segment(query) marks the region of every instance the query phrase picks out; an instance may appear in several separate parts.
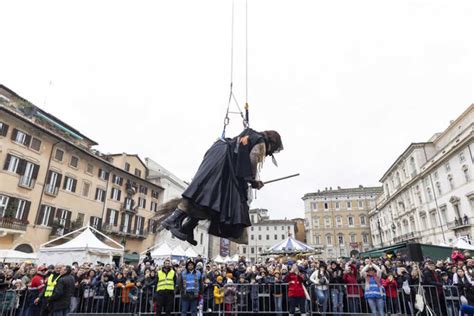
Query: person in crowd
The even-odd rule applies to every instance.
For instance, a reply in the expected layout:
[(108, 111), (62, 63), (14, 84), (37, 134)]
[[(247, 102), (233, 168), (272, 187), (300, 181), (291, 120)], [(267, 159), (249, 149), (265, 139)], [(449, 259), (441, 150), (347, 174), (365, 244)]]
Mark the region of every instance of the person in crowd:
[(286, 276), (285, 280), (288, 284), (289, 316), (295, 315), (295, 310), (298, 306), (301, 316), (306, 316), (306, 304), (305, 300), (306, 298), (304, 286), (304, 274), (299, 271), (297, 264), (293, 264), (290, 273)]
[(422, 273), (422, 284), (425, 285), (425, 290), (427, 303), (433, 310), (435, 314), (441, 314), (444, 306), (441, 306), (441, 302), (444, 302), (443, 288), (441, 282), (440, 277), (436, 271), (436, 267), (434, 262), (430, 259), (425, 262), (425, 267)]
[(199, 297), (202, 293), (202, 277), (201, 273), (195, 269), (195, 264), (193, 260), (189, 259), (186, 263), (185, 270), (183, 270), (179, 276), (178, 284), (178, 288), (181, 294), (181, 316), (186, 316), (190, 312), (192, 316), (197, 316), (197, 306)]
[(390, 271), (385, 279), (382, 279), (382, 284), (385, 290), (386, 296), (386, 300), (387, 312), (393, 314), (397, 314), (399, 309), (398, 306), (398, 283), (391, 269)]
[(228, 277), (226, 284), (224, 288), (224, 302), (225, 314), (226, 316), (230, 316), (232, 313), (234, 306), (236, 302), (236, 296), (237, 290), (232, 279)]
[(350, 259), (352, 260), (346, 264), (343, 276), (343, 282), (346, 284), (347, 292), (348, 312), (353, 313), (361, 313), (361, 299), (363, 295), (362, 289), (358, 283), (358, 273), (355, 261), (354, 259)]
[(55, 285), (52, 294), (49, 298), (50, 309), (52, 312), (52, 316), (66, 316), (68, 315), (72, 297), (75, 289), (75, 279), (71, 274), (72, 266), (61, 266), (60, 276)]
[(214, 300), (214, 311), (215, 311), (220, 315), (224, 309), (224, 282), (223, 277), (219, 275), (216, 279), (216, 283), (215, 283), (213, 292)]
[(385, 294), (384, 289), (381, 280), (382, 272), (380, 268), (375, 264), (370, 261), (363, 268), (361, 272), (361, 276), (365, 279), (365, 289), (364, 296), (368, 303), (370, 307), (371, 313), (372, 316), (384, 316)]
[(44, 266), (40, 266), (36, 269), (33, 268), (29, 271), (34, 275), (28, 285), (28, 291), (26, 296), (25, 307), (25, 316), (34, 316), (40, 314), (40, 306), (37, 304), (35, 304), (35, 300), (39, 297), (44, 288), (45, 284), (44, 277), (44, 272), (48, 269)]
[(327, 313), (328, 309), (329, 291), (329, 284), (330, 276), (326, 269), (326, 265), (320, 262), (319, 269), (315, 270), (311, 276), (310, 280), (315, 286), (315, 292), (317, 300), (318, 308), (323, 314)]
[(158, 271), (157, 276), (157, 281), (152, 277), (150, 276), (151, 271), (148, 276), (148, 282), (146, 278), (145, 280), (146, 284), (149, 283), (151, 287), (156, 283), (156, 315), (161, 315), (163, 308), (166, 315), (170, 316), (172, 311), (174, 299), (175, 287), (177, 280), (176, 274), (174, 270), (171, 266), (171, 261), (167, 258), (163, 263), (163, 267)]

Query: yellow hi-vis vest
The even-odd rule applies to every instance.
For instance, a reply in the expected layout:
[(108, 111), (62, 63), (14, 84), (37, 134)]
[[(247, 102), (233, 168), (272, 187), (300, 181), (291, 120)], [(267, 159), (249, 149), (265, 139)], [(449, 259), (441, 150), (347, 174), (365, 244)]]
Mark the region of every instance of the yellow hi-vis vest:
[(175, 271), (171, 268), (167, 275), (166, 273), (161, 270), (158, 271), (158, 282), (157, 286), (156, 291), (167, 290), (174, 290), (175, 285), (174, 282)]
[(47, 285), (45, 290), (44, 297), (51, 297), (53, 293), (54, 288), (57, 282), (61, 275), (58, 275), (55, 280), (53, 274), (51, 274), (48, 278)]

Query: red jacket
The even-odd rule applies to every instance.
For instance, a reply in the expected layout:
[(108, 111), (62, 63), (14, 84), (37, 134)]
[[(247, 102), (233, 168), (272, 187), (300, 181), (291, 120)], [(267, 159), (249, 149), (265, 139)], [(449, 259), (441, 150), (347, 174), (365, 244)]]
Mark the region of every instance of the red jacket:
[(351, 285), (347, 285), (347, 292), (348, 296), (358, 296), (362, 297), (363, 296), (363, 292), (362, 287), (358, 284), (357, 279), (357, 270), (355, 266), (356, 265), (350, 265), (352, 272), (351, 274), (345, 273), (344, 272), (343, 279), (344, 283), (349, 284)]
[(305, 295), (303, 287), (303, 283), (304, 279), (301, 275), (297, 275), (294, 273), (289, 273), (285, 278), (285, 282), (289, 283), (288, 284), (288, 297), (305, 297)]
[(386, 297), (395, 298), (397, 298), (397, 285), (398, 287), (396, 280), (394, 279), (391, 281), (390, 282), (388, 278), (382, 280), (382, 285), (384, 286), (386, 294)]

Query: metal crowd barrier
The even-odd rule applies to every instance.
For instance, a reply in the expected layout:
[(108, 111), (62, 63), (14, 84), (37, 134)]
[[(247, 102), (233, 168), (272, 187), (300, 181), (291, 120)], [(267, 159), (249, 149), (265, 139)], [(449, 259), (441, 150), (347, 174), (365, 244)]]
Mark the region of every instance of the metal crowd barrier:
[[(204, 293), (198, 305), (199, 315), (219, 316), (260, 314), (281, 316), (289, 314), (291, 301), (288, 296), (288, 285), (283, 283), (255, 284), (240, 284), (236, 283), (219, 288), (215, 291), (213, 284), (210, 289), (205, 286)], [(151, 288), (140, 288), (132, 286), (127, 288), (115, 287), (111, 297), (105, 288), (83, 288), (78, 291), (79, 295), (72, 298), (69, 316), (87, 315), (156, 315), (156, 292)], [(331, 284), (327, 285), (311, 285), (306, 287), (311, 300), (304, 300), (307, 315), (371, 315), (370, 303), (363, 297), (365, 284)], [(433, 286), (422, 286), (421, 294), (425, 297), (425, 305), (428, 305), (435, 315), (442, 316), (452, 316), (459, 315), (461, 293), (456, 286), (441, 287)], [(0, 290), (0, 315), (22, 316), (33, 315), (38, 315), (42, 306), (34, 305), (34, 301), (26, 290), (19, 291), (11, 290)], [(385, 293), (384, 306), (384, 315), (416, 315), (418, 311), (415, 307), (415, 299), (419, 287), (415, 285), (408, 288), (387, 289)], [(181, 312), (181, 295), (175, 293), (172, 305), (172, 314), (178, 316)], [(217, 300), (214, 296), (215, 292), (223, 297)], [(295, 312), (299, 315), (299, 306)]]

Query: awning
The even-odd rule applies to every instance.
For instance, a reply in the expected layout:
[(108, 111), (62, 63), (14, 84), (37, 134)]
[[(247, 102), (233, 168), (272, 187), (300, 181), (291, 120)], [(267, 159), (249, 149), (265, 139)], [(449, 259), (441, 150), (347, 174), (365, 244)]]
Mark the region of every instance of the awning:
[(398, 244), (400, 245), (396, 245), (382, 248), (374, 249), (369, 251), (363, 252), (358, 255), (361, 257), (371, 257), (369, 258), (379, 257), (383, 256), (385, 253), (406, 247), (406, 244)]
[(124, 257), (124, 261), (128, 263), (135, 262), (139, 262), (140, 256), (139, 254), (133, 253), (125, 253), (123, 259)]

